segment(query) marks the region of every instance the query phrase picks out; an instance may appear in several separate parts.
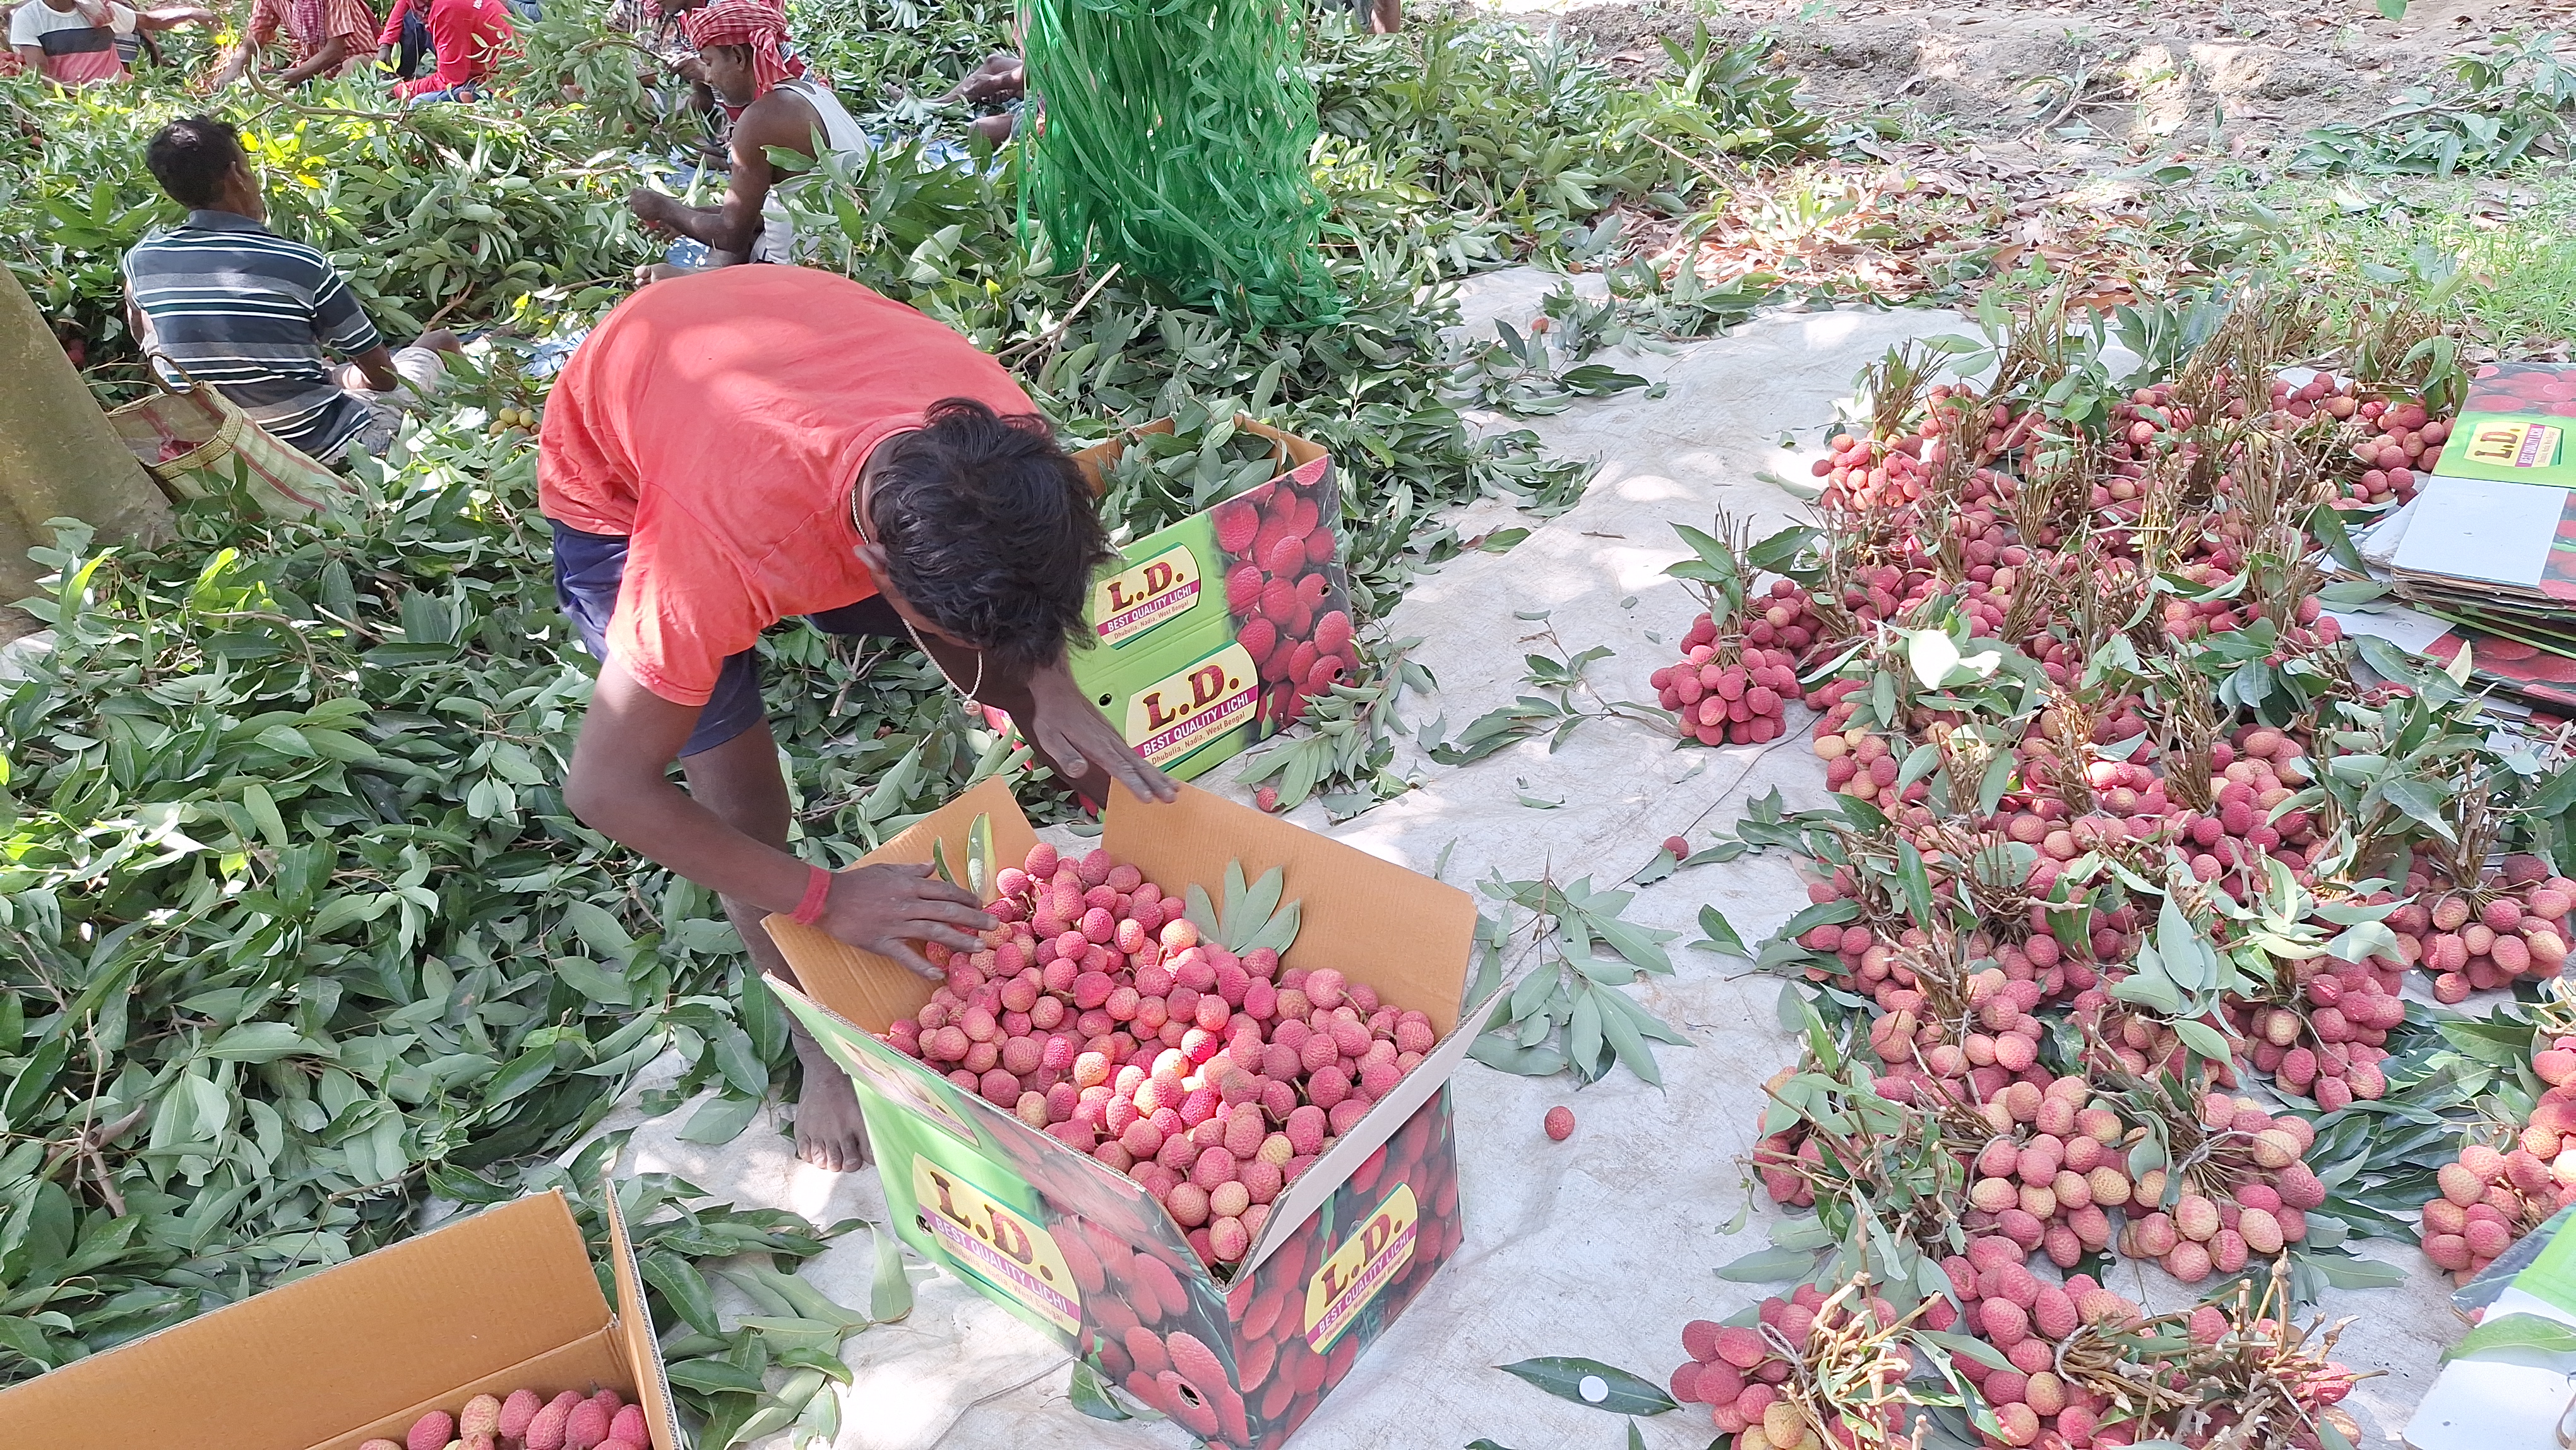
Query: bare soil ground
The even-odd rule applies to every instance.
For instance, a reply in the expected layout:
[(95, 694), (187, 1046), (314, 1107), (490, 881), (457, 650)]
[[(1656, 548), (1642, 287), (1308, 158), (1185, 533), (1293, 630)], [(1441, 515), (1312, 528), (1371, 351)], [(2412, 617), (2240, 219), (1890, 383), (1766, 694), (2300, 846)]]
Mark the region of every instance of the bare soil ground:
[[(2446, 56), (2504, 35), (2576, 27), (2576, 0), (2416, 0), (2403, 20), (2384, 20), (2371, 0), (2009, 0), (1967, 5), (1931, 0), (1737, 0), (1712, 18), (1712, 28), (1737, 39), (1768, 32), (1815, 101), (1843, 117), (1892, 121), (1906, 140), (2010, 148), (2098, 167), (2155, 158), (2224, 156), (2260, 162), (2316, 124), (2369, 117)], [(1561, 0), (1502, 0), (1505, 11), (1558, 13), (1571, 28), (1644, 66), (1662, 63), (1656, 35), (1688, 32), (1696, 8), (1680, 0), (1565, 5)]]
[[(1560, 24), (1641, 79), (1669, 65), (1657, 37), (1688, 37), (1701, 17), (1727, 40), (1769, 39), (1808, 101), (1843, 127), (1838, 158), (1776, 171), (1736, 170), (1728, 202), (1685, 228), (1639, 216), (1632, 235), (1670, 258), (1688, 251), (1713, 281), (1763, 272), (1815, 296), (1891, 303), (1966, 302), (1991, 286), (2066, 290), (2074, 303), (2104, 306), (2171, 292), (2260, 255), (2407, 251), (2421, 241), (2477, 265), (2435, 222), (2462, 214), (2473, 229), (2514, 229), (2528, 177), (2443, 181), (2376, 176), (2333, 187), (2290, 165), (2313, 127), (2370, 121), (2457, 55), (2500, 49), (2513, 38), (2558, 31), (2561, 55), (2576, 55), (2576, 0), (2415, 0), (2401, 20), (2384, 19), (2375, 0), (1987, 0), (1468, 0), (1537, 25)], [(2554, 356), (2568, 330), (2565, 307), (2484, 342)], [(2248, 200), (2281, 201), (2283, 181), (2298, 206), (2333, 191), (2334, 205), (2288, 229)]]

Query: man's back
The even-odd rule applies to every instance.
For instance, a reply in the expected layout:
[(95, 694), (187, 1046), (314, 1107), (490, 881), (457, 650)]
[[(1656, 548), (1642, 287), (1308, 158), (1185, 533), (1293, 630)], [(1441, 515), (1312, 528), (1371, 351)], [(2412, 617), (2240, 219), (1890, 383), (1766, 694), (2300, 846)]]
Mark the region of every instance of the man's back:
[[(323, 349), (350, 356), (378, 346), (381, 340), (344, 281), (318, 250), (275, 235), (249, 218), (226, 212), (192, 211), (184, 225), (147, 238), (128, 253), (125, 267), (129, 291), (151, 334), (144, 342), (198, 383), (214, 385), (268, 432), (316, 456), (328, 456), (367, 421), (367, 408), (334, 382)], [(165, 367), (163, 374), (175, 383), (182, 380)]]

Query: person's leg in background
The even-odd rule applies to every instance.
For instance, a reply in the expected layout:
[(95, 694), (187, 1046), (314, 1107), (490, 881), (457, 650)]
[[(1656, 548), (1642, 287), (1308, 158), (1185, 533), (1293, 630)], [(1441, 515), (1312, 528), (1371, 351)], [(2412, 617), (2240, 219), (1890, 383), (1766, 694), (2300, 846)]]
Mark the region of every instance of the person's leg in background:
[(447, 329), (432, 329), (410, 345), (394, 350), (389, 357), (403, 384), (385, 392), (356, 388), (345, 389), (365, 404), (371, 416), (331, 462), (341, 462), (359, 453), (380, 458), (398, 435), (403, 416), (419, 410), (442, 389), (446, 375), (445, 354), (461, 352), (462, 340)]
[(406, 11), (399, 39), (398, 55), (394, 74), (399, 80), (408, 81), (418, 78), (425, 63), (434, 58), (434, 45), (420, 6)]

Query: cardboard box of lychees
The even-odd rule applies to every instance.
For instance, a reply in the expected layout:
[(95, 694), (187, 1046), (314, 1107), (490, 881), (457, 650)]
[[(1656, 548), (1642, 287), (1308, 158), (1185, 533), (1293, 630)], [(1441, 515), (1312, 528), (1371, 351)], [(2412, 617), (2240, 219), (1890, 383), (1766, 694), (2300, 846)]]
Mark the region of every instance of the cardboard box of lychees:
[(445, 1450), (450, 1443), (552, 1450), (578, 1442), (606, 1450), (677, 1450), (682, 1444), (632, 1248), (608, 1194), (615, 1303), (604, 1295), (582, 1235), (562, 1194), (551, 1191), (487, 1210), (0, 1391), (0, 1446), (186, 1446), (193, 1450), (352, 1450), (389, 1443), (410, 1450)]
[(1266, 1450), (1291, 1435), (1457, 1248), (1463, 1233), (1448, 1082), (1476, 1032), (1461, 1002), (1477, 928), (1468, 894), (1298, 827), (1189, 788), (1169, 806), (1116, 795), (1098, 851), (1075, 858), (1041, 845), (1002, 783), (988, 781), (887, 844), (870, 861), (940, 861), (978, 890), (1003, 920), (976, 954), (942, 954), (944, 985), (778, 917), (769, 926), (805, 988), (777, 990), (855, 1080), (893, 1218), (911, 1245), (1081, 1355), (1094, 1372), (1216, 1445)]
[[(1352, 673), (1352, 620), (1339, 540), (1340, 490), (1332, 460), (1322, 446), (1239, 415), (1236, 432), (1270, 440), (1277, 472), (1271, 479), (1129, 544), (1097, 578), (1087, 615), (1095, 636), (1092, 647), (1073, 652), (1071, 671), (1132, 744), (1168, 773), (1191, 779), (1301, 718), (1306, 699)], [(1096, 489), (1135, 437), (1172, 430), (1165, 418), (1075, 455)]]
[(2576, 488), (2576, 447), (2570, 447), (2569, 429), (2576, 424), (2576, 365), (2510, 361), (2480, 366), (2455, 421), (2426, 425), (2448, 431), (2432, 440), (2440, 449), (2435, 473), (2447, 477)]

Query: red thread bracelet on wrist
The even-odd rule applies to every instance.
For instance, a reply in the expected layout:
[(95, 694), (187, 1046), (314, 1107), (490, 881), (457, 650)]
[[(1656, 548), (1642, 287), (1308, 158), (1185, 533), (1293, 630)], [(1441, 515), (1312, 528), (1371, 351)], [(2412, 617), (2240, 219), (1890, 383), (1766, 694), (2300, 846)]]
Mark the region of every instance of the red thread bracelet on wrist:
[(817, 865), (809, 865), (809, 882), (803, 897), (790, 918), (798, 924), (812, 927), (818, 922), (827, 904), (833, 873)]

